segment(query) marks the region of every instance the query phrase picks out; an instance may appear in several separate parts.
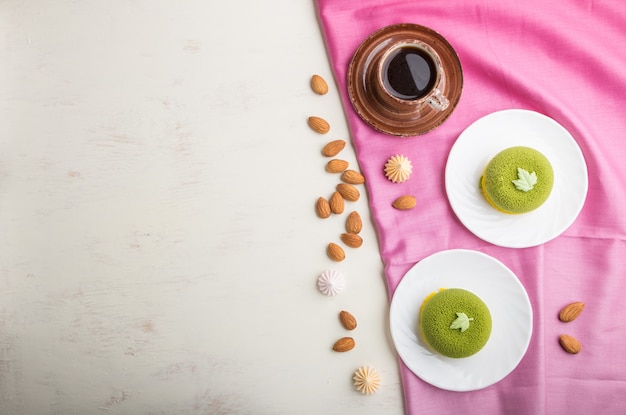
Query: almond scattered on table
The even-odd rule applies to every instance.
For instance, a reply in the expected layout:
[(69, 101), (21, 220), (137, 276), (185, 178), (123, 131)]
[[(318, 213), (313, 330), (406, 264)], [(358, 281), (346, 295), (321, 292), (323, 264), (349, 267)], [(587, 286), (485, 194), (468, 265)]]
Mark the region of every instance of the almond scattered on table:
[(316, 212), (319, 217), (324, 219), (329, 217), (332, 213), (329, 202), (323, 197), (319, 197), (316, 203)]
[(343, 233), (340, 237), (343, 242), (348, 246), (352, 248), (357, 248), (361, 246), (363, 242), (363, 239), (358, 235), (354, 233)]
[(393, 207), (399, 210), (408, 210), (413, 209), (416, 205), (416, 199), (414, 196), (408, 195), (398, 197), (392, 204)]
[(360, 193), (357, 188), (350, 184), (345, 183), (341, 183), (336, 186), (337, 193), (338, 191), (342, 196), (345, 199), (352, 202), (357, 201), (360, 197)]
[(314, 116), (310, 116), (308, 119), (308, 124), (311, 129), (320, 134), (327, 134), (330, 130), (330, 126), (328, 122), (324, 119), (320, 117)]
[(331, 173), (339, 173), (344, 171), (349, 165), (350, 164), (346, 161), (341, 159), (332, 159), (327, 163), (326, 170)]
[(352, 211), (348, 216), (346, 220), (346, 230), (348, 233), (359, 234), (362, 229), (363, 224), (360, 216), (357, 211)]
[(564, 334), (559, 337), (559, 343), (563, 349), (567, 352), (571, 354), (578, 354), (581, 350), (581, 345), (579, 341), (571, 335)]
[(310, 84), (312, 89), (316, 94), (321, 95), (325, 95), (328, 91), (329, 90), (327, 82), (320, 75), (314, 74), (311, 78)]
[(343, 327), (347, 330), (354, 330), (357, 326), (357, 322), (355, 317), (350, 313), (344, 310), (342, 310), (339, 314), (339, 319)]
[(340, 140), (335, 140), (328, 143), (324, 146), (322, 150), (322, 154), (327, 157), (333, 157), (340, 153), (345, 147), (347, 143), (343, 140), (338, 139)]
[(584, 308), (584, 303), (580, 302), (574, 302), (567, 305), (562, 308), (559, 314), (559, 320), (563, 322), (570, 322), (576, 319), (582, 312)]
[(329, 205), (332, 212), (332, 213), (339, 214), (343, 213), (345, 207), (344, 200), (343, 198), (339, 192), (335, 191), (331, 196), (330, 200), (329, 201)]
[(342, 262), (345, 258), (345, 253), (342, 247), (332, 242), (328, 244), (327, 249), (327, 254), (329, 258), (337, 262)]
[(349, 337), (343, 337), (336, 341), (334, 345), (333, 346), (333, 350), (337, 352), (346, 352), (353, 349), (355, 346), (355, 342), (353, 338)]
[(355, 185), (365, 183), (365, 178), (362, 174), (357, 171), (353, 170), (345, 170), (342, 174), (341, 178), (344, 182)]

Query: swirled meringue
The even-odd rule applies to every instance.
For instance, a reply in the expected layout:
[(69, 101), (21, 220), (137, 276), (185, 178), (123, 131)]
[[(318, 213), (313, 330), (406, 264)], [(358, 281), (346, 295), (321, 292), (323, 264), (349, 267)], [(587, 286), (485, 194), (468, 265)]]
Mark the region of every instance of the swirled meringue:
[(342, 274), (335, 270), (326, 270), (319, 275), (317, 283), (319, 290), (324, 294), (329, 296), (333, 296), (339, 294), (343, 289), (345, 285), (345, 281)]
[(380, 377), (377, 371), (372, 368), (367, 366), (363, 366), (355, 371), (353, 376), (354, 384), (357, 390), (364, 394), (371, 394), (375, 392), (378, 388), (380, 384)]
[(391, 181), (395, 183), (400, 183), (406, 181), (410, 176), (412, 172), (412, 165), (410, 160), (406, 157), (402, 155), (396, 155), (388, 159), (384, 167), (384, 171), (387, 178)]

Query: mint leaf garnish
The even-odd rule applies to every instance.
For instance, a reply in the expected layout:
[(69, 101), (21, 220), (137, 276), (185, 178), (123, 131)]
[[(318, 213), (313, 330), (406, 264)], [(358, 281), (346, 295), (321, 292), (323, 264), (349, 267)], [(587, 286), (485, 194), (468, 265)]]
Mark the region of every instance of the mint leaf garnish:
[(450, 329), (460, 329), (462, 333), (468, 329), (470, 325), (470, 321), (471, 321), (475, 320), (473, 318), (469, 318), (466, 314), (461, 312), (457, 312), (456, 315), (457, 315), (457, 319), (451, 324)]
[(516, 189), (526, 192), (532, 190), (534, 186), (537, 182), (537, 176), (535, 172), (530, 173), (523, 168), (517, 167), (518, 176), (518, 180), (512, 180), (512, 182), (516, 187)]

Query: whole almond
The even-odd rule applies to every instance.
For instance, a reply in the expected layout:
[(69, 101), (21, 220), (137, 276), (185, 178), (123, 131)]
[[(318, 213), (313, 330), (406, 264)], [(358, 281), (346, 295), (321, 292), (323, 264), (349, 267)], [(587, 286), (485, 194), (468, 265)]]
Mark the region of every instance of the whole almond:
[(357, 171), (353, 170), (345, 170), (342, 174), (341, 179), (345, 182), (351, 184), (361, 184), (365, 183), (365, 179), (363, 175)]
[(327, 157), (333, 157), (335, 156), (345, 148), (346, 144), (347, 143), (343, 140), (335, 140), (328, 143), (324, 146), (322, 150), (322, 154)]
[(353, 338), (349, 337), (343, 337), (336, 341), (333, 346), (333, 350), (337, 352), (346, 352), (353, 349), (355, 346), (355, 342)]
[(344, 328), (348, 330), (354, 330), (357, 326), (357, 322), (354, 316), (350, 313), (344, 310), (342, 310), (339, 314), (339, 319)]
[(336, 186), (336, 190), (341, 194), (343, 198), (349, 201), (353, 201), (353, 202), (358, 200), (360, 196), (360, 192), (353, 185), (345, 183), (341, 183)]
[(313, 91), (317, 94), (321, 95), (325, 95), (328, 91), (328, 85), (324, 79), (320, 75), (314, 74), (311, 78), (310, 84)]
[(567, 352), (573, 354), (578, 354), (581, 350), (581, 344), (577, 339), (572, 336), (566, 334), (562, 334), (559, 339), (559, 343), (563, 349)]
[(406, 210), (413, 209), (416, 205), (416, 198), (413, 196), (409, 195), (405, 195), (398, 198), (392, 203), (392, 206), (397, 209), (402, 210)]
[(331, 195), (331, 197), (329, 203), (330, 209), (332, 213), (339, 214), (343, 213), (344, 209), (344, 200), (340, 193), (336, 191)]
[(346, 245), (353, 248), (357, 248), (361, 246), (363, 242), (362, 238), (358, 235), (354, 233), (343, 233), (340, 238)]
[(326, 170), (331, 173), (339, 173), (345, 170), (349, 165), (347, 161), (339, 159), (333, 159), (328, 162), (326, 166)]
[(338, 245), (334, 243), (329, 243), (327, 247), (327, 254), (329, 258), (337, 262), (342, 262), (345, 258), (345, 253), (343, 249)]
[(316, 203), (316, 211), (317, 215), (321, 218), (327, 218), (332, 214), (329, 202), (323, 197), (319, 197)]
[(330, 130), (330, 126), (328, 122), (324, 119), (320, 117), (314, 116), (312, 116), (308, 118), (308, 124), (312, 130), (313, 129), (316, 132), (320, 134), (325, 134), (329, 132)]
[(559, 319), (563, 322), (570, 322), (576, 319), (582, 312), (584, 308), (584, 303), (580, 302), (574, 302), (569, 304), (562, 308), (559, 314)]
[(358, 212), (356, 211), (352, 211), (348, 216), (346, 220), (346, 231), (349, 233), (359, 234), (362, 229), (362, 221), (360, 216)]

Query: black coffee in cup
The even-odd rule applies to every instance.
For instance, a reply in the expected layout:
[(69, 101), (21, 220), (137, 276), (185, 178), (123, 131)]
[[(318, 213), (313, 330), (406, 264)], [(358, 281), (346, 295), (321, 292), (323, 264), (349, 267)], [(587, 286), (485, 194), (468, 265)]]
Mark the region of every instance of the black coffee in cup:
[(437, 80), (437, 71), (435, 63), (430, 54), (420, 47), (412, 45), (405, 45), (397, 48), (390, 53), (383, 64), (382, 71), (382, 78), (385, 89), (393, 96), (399, 99), (406, 100), (417, 100), (427, 95), (433, 88)]

